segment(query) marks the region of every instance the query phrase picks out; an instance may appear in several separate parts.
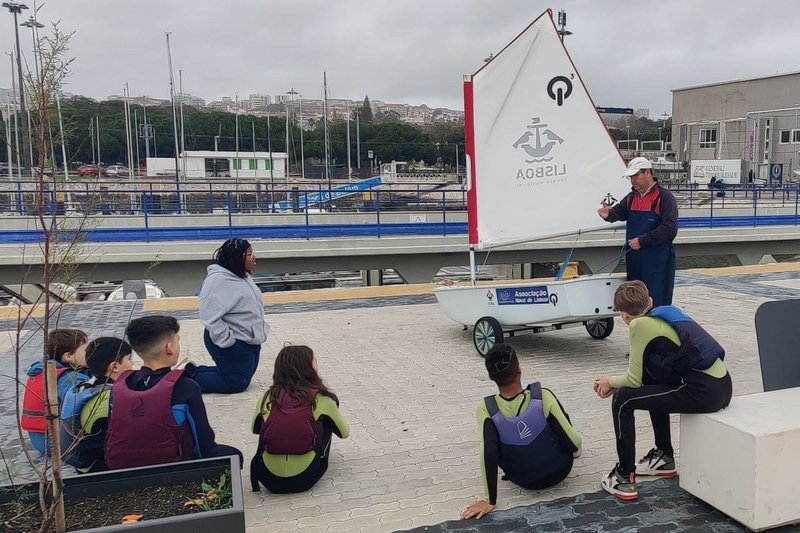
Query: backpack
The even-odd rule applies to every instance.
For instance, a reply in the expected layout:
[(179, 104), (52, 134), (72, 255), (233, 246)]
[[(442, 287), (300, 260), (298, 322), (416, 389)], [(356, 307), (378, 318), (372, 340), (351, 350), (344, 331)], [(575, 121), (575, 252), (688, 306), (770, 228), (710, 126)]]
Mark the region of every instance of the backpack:
[[(103, 380), (92, 383), (84, 383), (74, 387), (65, 395), (60, 414), (60, 435), (61, 453), (65, 455), (65, 461), (79, 470), (91, 467), (99, 459), (103, 459), (103, 444), (96, 441), (99, 437), (85, 431), (81, 421), (83, 410), (92, 399), (103, 392), (110, 393), (111, 383)], [(96, 405), (98, 413), (91, 413), (89, 422), (93, 423), (100, 419), (100, 407)], [(80, 434), (77, 444), (75, 442)]]
[[(299, 455), (307, 453), (314, 449), (322, 434), (322, 424), (313, 417), (313, 403), (303, 402), (287, 394), (283, 394), (279, 408), (273, 405), (267, 418), (263, 423), (259, 435), (259, 450), (272, 454), (280, 454)], [(312, 398), (316, 399), (318, 391), (312, 389)]]
[(687, 315), (677, 308), (671, 305), (655, 307), (649, 312), (648, 316), (660, 319), (668, 323), (676, 332), (680, 340), (680, 346), (676, 346), (671, 342), (658, 343), (651, 350), (646, 350), (644, 364), (646, 372), (658, 383), (679, 383), (684, 375), (692, 369), (705, 370), (711, 367), (717, 359), (724, 360), (725, 350), (714, 338), (697, 323)]

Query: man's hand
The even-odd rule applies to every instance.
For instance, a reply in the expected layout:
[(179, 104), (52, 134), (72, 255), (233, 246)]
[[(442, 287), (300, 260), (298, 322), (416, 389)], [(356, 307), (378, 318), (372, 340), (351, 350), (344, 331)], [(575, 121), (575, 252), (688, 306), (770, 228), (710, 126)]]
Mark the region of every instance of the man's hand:
[(475, 518), (479, 519), (492, 511), (495, 507), (494, 505), (490, 504), (484, 500), (477, 500), (466, 508), (461, 515), (461, 519), (466, 519)]
[(607, 205), (602, 205), (597, 211), (598, 215), (605, 220), (606, 219), (608, 218), (610, 209)]
[(629, 247), (634, 250), (639, 250), (641, 249), (641, 245), (639, 241), (639, 237), (631, 239), (628, 242)]

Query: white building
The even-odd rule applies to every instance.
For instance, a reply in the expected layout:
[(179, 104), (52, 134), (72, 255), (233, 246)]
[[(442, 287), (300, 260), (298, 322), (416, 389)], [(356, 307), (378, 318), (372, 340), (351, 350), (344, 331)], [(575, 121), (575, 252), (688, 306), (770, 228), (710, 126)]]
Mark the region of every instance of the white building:
[[(218, 177), (274, 180), (285, 180), (287, 176), (287, 154), (276, 152), (271, 153), (267, 152), (201, 151), (187, 151), (182, 153), (179, 166), (187, 179), (201, 179)], [(147, 158), (147, 176), (175, 176), (175, 158)]]

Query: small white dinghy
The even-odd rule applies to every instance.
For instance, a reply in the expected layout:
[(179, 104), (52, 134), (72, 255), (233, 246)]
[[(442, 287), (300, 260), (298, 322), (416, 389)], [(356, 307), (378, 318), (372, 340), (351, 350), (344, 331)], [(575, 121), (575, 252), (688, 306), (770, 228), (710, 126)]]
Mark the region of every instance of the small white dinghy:
[(468, 182), (468, 219), (472, 286), (444, 286), (433, 290), (438, 302), (450, 319), (465, 325), (474, 325), (473, 336), (475, 347), (483, 355), (504, 337), (504, 331), (560, 329), (565, 326), (584, 324), (591, 337), (606, 338), (613, 328), (613, 294), (625, 277), (619, 275), (599, 274), (562, 281), (484, 285), (475, 285), (475, 253), (502, 246), (610, 228), (596, 213), (601, 202), (612, 203), (630, 191), (629, 181), (622, 178), (626, 167), (557, 32), (549, 9), (472, 76), (464, 77), (465, 124)]

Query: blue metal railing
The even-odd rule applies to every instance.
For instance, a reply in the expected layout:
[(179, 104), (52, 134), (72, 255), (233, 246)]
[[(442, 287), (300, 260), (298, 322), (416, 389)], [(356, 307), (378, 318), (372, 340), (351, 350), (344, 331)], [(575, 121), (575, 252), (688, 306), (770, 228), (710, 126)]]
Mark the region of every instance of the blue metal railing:
[[(103, 219), (99, 228), (94, 222), (82, 230), (83, 238), (90, 242), (150, 242), (180, 240), (216, 240), (242, 234), (263, 239), (419, 235), (450, 235), (467, 233), (466, 222), (453, 220), (462, 217), (466, 208), (466, 193), (463, 189), (377, 188), (340, 198), (324, 197), (326, 201), (313, 205), (308, 201), (301, 204), (298, 199), (319, 193), (321, 189), (214, 190), (210, 184), (207, 190), (171, 190), (155, 189), (92, 190), (44, 191), (43, 202), (45, 213), (77, 217), (88, 215), (92, 220)], [(800, 188), (726, 188), (723, 192), (692, 187), (672, 187), (682, 212), (679, 222), (680, 228), (793, 225), (800, 225)], [(6, 182), (6, 190), (0, 190), (0, 210), (13, 215), (4, 218), (11, 227), (14, 221), (35, 214), (33, 192)], [(36, 242), (42, 238), (38, 229), (0, 229), (0, 243)], [(189, 226), (169, 225), (170, 217), (196, 217)], [(361, 214), (362, 222), (354, 223), (351, 214)], [(70, 232), (63, 232), (64, 238), (71, 238)], [(407, 222), (397, 220), (408, 214)]]

